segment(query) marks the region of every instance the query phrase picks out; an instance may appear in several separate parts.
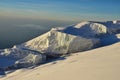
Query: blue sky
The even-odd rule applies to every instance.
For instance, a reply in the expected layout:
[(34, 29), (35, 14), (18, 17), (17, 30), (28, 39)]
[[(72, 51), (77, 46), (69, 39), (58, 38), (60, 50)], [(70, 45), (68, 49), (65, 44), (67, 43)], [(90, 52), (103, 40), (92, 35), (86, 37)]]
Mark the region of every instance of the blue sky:
[(73, 21), (90, 20), (111, 20), (120, 19), (120, 0), (0, 0), (0, 17), (4, 17), (19, 18), (24, 18), (39, 19), (56, 20), (62, 20)]

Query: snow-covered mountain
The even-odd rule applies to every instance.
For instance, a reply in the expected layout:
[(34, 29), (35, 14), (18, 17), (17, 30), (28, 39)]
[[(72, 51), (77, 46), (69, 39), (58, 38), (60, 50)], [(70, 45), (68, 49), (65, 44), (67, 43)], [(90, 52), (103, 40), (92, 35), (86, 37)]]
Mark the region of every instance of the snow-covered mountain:
[(87, 37), (88, 38), (100, 36), (100, 35), (108, 33), (107, 32), (107, 27), (104, 25), (99, 23), (93, 22), (83, 22), (79, 23), (79, 24), (68, 27), (64, 28), (66, 29), (59, 30), (58, 28), (58, 31), (63, 32), (69, 34), (75, 35), (78, 36)]
[(98, 44), (99, 44), (99, 39), (93, 38), (86, 38), (81, 36), (77, 36), (69, 34), (68, 34), (54, 30), (52, 30), (44, 34), (43, 35), (29, 41), (23, 44), (22, 45), (23, 48), (28, 49), (34, 50), (42, 53), (47, 55), (56, 56), (63, 55), (69, 53), (77, 52), (91, 49)]
[[(53, 57), (64, 55), (69, 53), (73, 53), (83, 51), (92, 49), (100, 46), (100, 45), (104, 46), (105, 45), (111, 44), (116, 42), (119, 41), (119, 37), (118, 35), (120, 31), (120, 21), (116, 21), (98, 22), (91, 21), (87, 22), (83, 22), (79, 23), (76, 25), (74, 25), (66, 27), (62, 28), (64, 27), (53, 28), (49, 31), (46, 33), (35, 38), (31, 40), (16, 46), (10, 49), (8, 49), (0, 50), (0, 59), (4, 59), (5, 61), (4, 63), (0, 63), (0, 67), (2, 66), (7, 67), (7, 68), (12, 66), (13, 67), (17, 68), (22, 67), (26, 67), (31, 66), (42, 63), (43, 62), (46, 60), (46, 56), (55, 56)], [(7, 58), (9, 58), (9, 62), (11, 60), (10, 64), (6, 64), (8, 65), (4, 64), (7, 63)]]
[(100, 22), (99, 23), (104, 25), (108, 28), (108, 32), (111, 33), (119, 33), (120, 31), (120, 21), (116, 20), (112, 21)]
[(77, 52), (91, 49), (98, 45), (100, 41), (99, 40), (98, 36), (103, 36), (101, 35), (107, 34), (107, 27), (101, 24), (92, 22), (82, 22), (76, 25), (63, 28), (53, 28), (48, 32), (40, 36), (38, 36), (38, 37), (27, 42), (22, 44), (22, 47), (29, 49), (38, 51), (42, 53), (44, 53), (48, 55), (54, 55), (52, 56), (59, 54), (63, 54)]

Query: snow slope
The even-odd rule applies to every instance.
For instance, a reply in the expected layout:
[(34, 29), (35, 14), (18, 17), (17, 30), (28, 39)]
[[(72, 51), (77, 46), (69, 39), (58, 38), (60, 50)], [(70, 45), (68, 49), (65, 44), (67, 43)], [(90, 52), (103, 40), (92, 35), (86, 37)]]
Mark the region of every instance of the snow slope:
[(107, 27), (104, 25), (99, 23), (88, 21), (90, 22), (83, 22), (76, 24), (78, 25), (72, 25), (74, 26), (67, 27), (63, 29), (58, 29), (58, 31), (63, 32), (69, 34), (80, 36), (89, 38), (94, 37), (101, 36), (99, 35), (107, 34)]
[(35, 38), (24, 43), (13, 47), (14, 48), (8, 49), (0, 50), (0, 60), (4, 61), (4, 63), (2, 62), (0, 62), (0, 67), (7, 69), (13, 67), (11, 68), (16, 68), (33, 66), (35, 65), (43, 62), (46, 61), (46, 56), (55, 56), (53, 57), (64, 55), (69, 53), (73, 53), (83, 51), (92, 49), (100, 46), (104, 46), (112, 44), (120, 41), (119, 35), (118, 37), (116, 34), (116, 33), (120, 33), (120, 21), (114, 21), (100, 22), (91, 21), (87, 22), (83, 22), (79, 23), (76, 25), (69, 26), (64, 28), (63, 27), (55, 28), (52, 29), (46, 33)]
[(79, 36), (75, 36), (75, 35), (68, 34), (54, 30), (52, 30), (38, 37), (27, 42), (23, 44), (22, 43), (22, 47), (33, 50), (38, 51), (44, 54), (53, 56), (62, 55), (69, 53), (82, 51), (91, 49), (98, 44), (99, 44), (99, 39), (93, 38), (87, 38)]
[(28, 50), (26, 50), (18, 48), (12, 48), (10, 49), (3, 49), (5, 50), (1, 52), (0, 55), (0, 61), (3, 61), (1, 62), (0, 63), (0, 68), (6, 69), (11, 68), (20, 68), (27, 67), (39, 64), (46, 60), (45, 57), (47, 56), (40, 54), (40, 53)]
[(21, 69), (14, 72), (10, 74), (9, 74), (5, 77), (0, 79), (1, 80), (35, 80), (120, 80), (120, 43), (117, 43), (112, 45), (100, 48), (88, 51), (76, 53), (77, 54), (72, 54), (71, 56), (67, 57), (64, 58), (66, 59), (60, 60), (60, 59), (56, 61), (46, 64), (37, 67), (33, 69)]

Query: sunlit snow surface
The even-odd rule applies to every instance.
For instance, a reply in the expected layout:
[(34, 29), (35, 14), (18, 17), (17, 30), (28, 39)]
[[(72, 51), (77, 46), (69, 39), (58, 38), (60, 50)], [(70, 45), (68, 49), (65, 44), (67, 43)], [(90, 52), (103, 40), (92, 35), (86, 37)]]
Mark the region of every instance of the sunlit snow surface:
[(120, 38), (119, 34), (120, 30), (120, 21), (114, 21), (100, 22), (96, 22), (91, 21), (87, 22), (83, 22), (79, 23), (76, 25), (69, 26), (64, 28), (62, 27), (57, 28), (53, 28), (49, 31), (48, 32), (33, 39), (19, 45), (15, 45), (13, 48), (9, 49), (0, 50), (0, 69), (3, 70), (8, 70), (12, 68), (19, 68), (28, 67), (40, 64), (44, 62), (46, 62), (46, 57), (48, 56), (57, 57), (63, 55), (65, 55), (69, 53), (73, 53), (83, 51), (92, 49), (97, 47), (109, 45), (120, 41), (119, 38)]

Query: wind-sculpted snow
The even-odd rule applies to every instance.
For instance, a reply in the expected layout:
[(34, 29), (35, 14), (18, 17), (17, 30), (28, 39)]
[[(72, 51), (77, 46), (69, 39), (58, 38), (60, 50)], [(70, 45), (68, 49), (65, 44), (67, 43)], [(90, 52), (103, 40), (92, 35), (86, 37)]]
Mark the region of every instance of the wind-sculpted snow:
[(91, 38), (86, 38), (78, 36), (68, 34), (60, 32), (55, 30), (52, 30), (38, 37), (23, 44), (22, 43), (22, 47), (27, 48), (33, 50), (40, 51), (38, 52), (45, 53), (47, 55), (55, 56), (62, 55), (69, 53), (77, 52), (87, 50), (94, 48), (94, 46), (98, 44), (99, 43), (99, 39), (92, 38), (90, 39)]
[(5, 60), (7, 61), (3, 63), (4, 66), (1, 65), (0, 67), (3, 67), (1, 68), (6, 67), (4, 68), (12, 67), (17, 68), (28, 67), (42, 63), (44, 60), (45, 62), (46, 56), (37, 52), (29, 51), (31, 50), (26, 50), (18, 48), (13, 48), (9, 49), (5, 49), (3, 52), (2, 51), (0, 55), (2, 59), (7, 59), (13, 61), (11, 64), (4, 65), (8, 62), (10, 61)]
[(118, 33), (120, 33), (120, 21), (109, 21), (105, 22), (99, 22), (104, 25), (108, 28), (108, 32), (111, 34)]
[(78, 24), (73, 26), (67, 27), (65, 29), (59, 30), (58, 28), (58, 31), (63, 32), (65, 33), (74, 35), (78, 36), (87, 37), (88, 38), (100, 36), (107, 33), (107, 27), (101, 24), (92, 22), (82, 22)]
[[(120, 36), (118, 35), (120, 32), (120, 21), (116, 21), (98, 22), (90, 21), (88, 22), (82, 22), (76, 25), (74, 25), (66, 27), (61, 27), (53, 28), (49, 31), (48, 32), (33, 39), (21, 44), (9, 49), (0, 50), (0, 61), (2, 60), (4, 62), (0, 62), (0, 67), (18, 68), (25, 67), (33, 66), (44, 62), (45, 60), (46, 62), (46, 56), (52, 56), (56, 57), (68, 54), (69, 53), (73, 53), (88, 50), (98, 47), (101, 45), (103, 46), (112, 44), (116, 42), (120, 41)], [(117, 32), (117, 36), (116, 34)]]
[(82, 22), (76, 25), (72, 26), (71, 26), (64, 28), (56, 28), (50, 29), (52, 30), (38, 37), (27, 42), (23, 44), (22, 43), (22, 47), (38, 51), (42, 53), (46, 53), (45, 54), (54, 56), (58, 55), (62, 55), (64, 54), (76, 52), (88, 50), (94, 48), (94, 47), (99, 45), (100, 41), (97, 37), (102, 35), (107, 34), (107, 27), (101, 24), (92, 22)]

